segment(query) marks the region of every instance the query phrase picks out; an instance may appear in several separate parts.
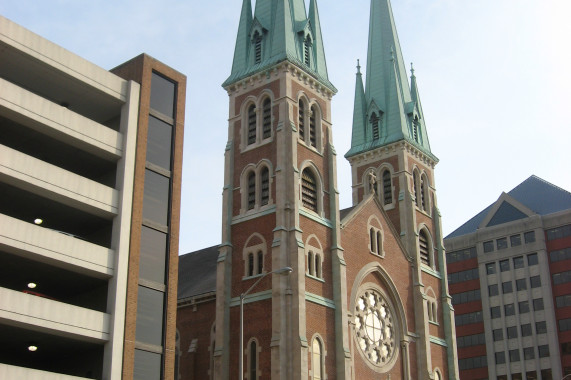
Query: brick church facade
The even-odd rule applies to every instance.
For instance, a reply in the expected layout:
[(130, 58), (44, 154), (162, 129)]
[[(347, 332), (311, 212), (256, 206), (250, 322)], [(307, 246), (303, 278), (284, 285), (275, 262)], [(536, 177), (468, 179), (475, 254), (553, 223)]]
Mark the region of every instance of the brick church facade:
[[(389, 0), (372, 0), (366, 80), (357, 71), (351, 150), (345, 155), (352, 167), (353, 207), (339, 211), (336, 161), (330, 103), (336, 91), (327, 74), (317, 1), (310, 0), (308, 13), (303, 0), (257, 0), (252, 10), (251, 0), (243, 0), (231, 75), (223, 84), (229, 96), (228, 141), (225, 152), (222, 234), (221, 245), (180, 256), (177, 328), (178, 379), (238, 379), (240, 355), (240, 300), (244, 292), (243, 379), (458, 379), (453, 310), (448, 290), (440, 220), (435, 191), (434, 168), (438, 160), (431, 152), (414, 72), (409, 86)], [(285, 268), (292, 269), (289, 275), (272, 274)]]

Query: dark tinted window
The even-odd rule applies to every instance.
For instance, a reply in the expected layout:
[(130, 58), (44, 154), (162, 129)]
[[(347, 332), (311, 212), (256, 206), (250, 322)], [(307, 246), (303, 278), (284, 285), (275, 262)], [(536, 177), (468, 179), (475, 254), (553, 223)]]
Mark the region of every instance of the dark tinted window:
[(519, 235), (514, 235), (510, 236), (510, 242), (512, 247), (513, 247), (521, 245), (521, 235), (517, 234)]
[(527, 255), (528, 261), (528, 266), (533, 266), (538, 264), (538, 258), (537, 253), (535, 253)]
[(519, 291), (528, 289), (527, 288), (526, 279), (517, 279), (516, 282), (516, 289)]
[(491, 263), (486, 264), (486, 272), (488, 275), (497, 273), (496, 272), (496, 263), (495, 262)]
[(492, 320), (493, 319), (502, 317), (501, 316), (501, 314), (500, 307), (498, 306), (494, 306), (496, 307), (491, 307), (490, 311)]
[(171, 170), (171, 159), (172, 137), (172, 126), (152, 116), (149, 116), (149, 124), (147, 142), (147, 153), (146, 160), (149, 162), (167, 170)]
[(521, 256), (513, 258), (514, 269), (522, 268), (524, 267), (524, 263), (523, 256)]
[(165, 272), (167, 241), (167, 236), (165, 233), (143, 226), (141, 231), (140, 264), (139, 274), (141, 278), (159, 283), (164, 284), (165, 280)]
[(169, 179), (163, 176), (149, 170), (145, 170), (145, 180), (143, 206), (143, 218), (147, 219), (165, 226), (168, 224), (169, 194)]
[(495, 341), (499, 341), (503, 340), (503, 330), (501, 329), (494, 329), (493, 332), (493, 340)]
[(545, 321), (539, 321), (541, 322), (536, 322), (536, 334), (542, 334), (547, 332), (546, 323)]
[(535, 242), (535, 232), (533, 231), (528, 232), (524, 233), (524, 240), (526, 244), (530, 243)]
[(515, 315), (515, 308), (513, 303), (509, 304), (504, 305), (505, 316), (508, 316)]
[(494, 245), (493, 241), (488, 241), (483, 243), (484, 253), (492, 252), (494, 249)]
[(161, 367), (162, 355), (137, 349), (135, 349), (134, 370), (134, 374), (133, 378), (139, 380), (155, 380), (161, 378)]
[(498, 287), (498, 285), (497, 284), (493, 284), (488, 286), (489, 294), (489, 296), (495, 296), (499, 294)]
[(518, 304), (519, 312), (520, 314), (527, 313), (530, 311), (529, 306), (529, 302), (527, 301), (520, 301)]
[(532, 335), (532, 331), (531, 324), (522, 324), (521, 327), (521, 333), (522, 337), (528, 336)]
[(505, 249), (508, 247), (507, 238), (504, 237), (496, 240), (497, 248), (499, 250)]
[(530, 278), (530, 284), (531, 288), (541, 287), (541, 281), (540, 276), (533, 276), (531, 277)]
[(512, 293), (513, 291), (513, 286), (511, 281), (507, 281), (502, 283), (502, 290), (503, 294)]
[(502, 272), (509, 271), (510, 269), (510, 267), (509, 260), (504, 260), (500, 261), (500, 271)]
[(507, 335), (508, 339), (514, 339), (518, 337), (517, 331), (517, 327), (516, 326), (512, 326), (507, 328)]
[(162, 345), (163, 331), (163, 319), (164, 297), (164, 293), (141, 286), (139, 286), (138, 289), (137, 310), (136, 333), (136, 340), (142, 342), (160, 346)]
[(152, 74), (150, 104), (151, 108), (171, 118), (174, 118), (175, 84), (174, 83), (166, 79), (155, 73)]
[(542, 298), (538, 298), (533, 300), (533, 305), (534, 311), (544, 310), (544, 305), (543, 300)]

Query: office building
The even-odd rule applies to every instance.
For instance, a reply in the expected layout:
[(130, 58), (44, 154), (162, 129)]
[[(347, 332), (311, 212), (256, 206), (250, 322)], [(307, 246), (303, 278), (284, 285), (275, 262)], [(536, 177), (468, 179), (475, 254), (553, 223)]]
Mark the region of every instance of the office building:
[(497, 201), (472, 218), (445, 238), (449, 285), (455, 311), (460, 378), (510, 380), (527, 379), (558, 380), (571, 372), (571, 193), (532, 175), (508, 193), (501, 194)]
[(144, 53), (110, 72), (0, 16), (0, 254), (0, 379), (172, 379), (174, 365), (176, 296), (183, 129), (186, 77)]

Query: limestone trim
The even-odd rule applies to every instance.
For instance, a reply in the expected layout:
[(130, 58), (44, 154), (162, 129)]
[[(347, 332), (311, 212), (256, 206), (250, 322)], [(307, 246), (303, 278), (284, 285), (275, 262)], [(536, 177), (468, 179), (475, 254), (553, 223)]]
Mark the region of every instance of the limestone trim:
[(385, 257), (384, 244), (384, 233), (381, 222), (379, 220), (375, 215), (371, 215), (368, 220), (367, 224), (367, 228), (369, 239), (369, 252), (374, 255), (383, 258)]

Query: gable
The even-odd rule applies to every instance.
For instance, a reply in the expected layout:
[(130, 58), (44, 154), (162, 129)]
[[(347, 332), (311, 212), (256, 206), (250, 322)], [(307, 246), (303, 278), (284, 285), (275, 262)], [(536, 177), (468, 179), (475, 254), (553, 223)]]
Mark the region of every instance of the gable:
[(489, 227), (513, 221), (526, 218), (529, 216), (527, 215), (506, 201), (503, 201), (502, 203), (485, 227)]

